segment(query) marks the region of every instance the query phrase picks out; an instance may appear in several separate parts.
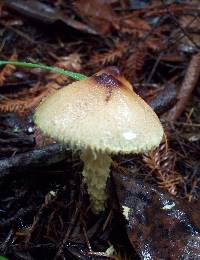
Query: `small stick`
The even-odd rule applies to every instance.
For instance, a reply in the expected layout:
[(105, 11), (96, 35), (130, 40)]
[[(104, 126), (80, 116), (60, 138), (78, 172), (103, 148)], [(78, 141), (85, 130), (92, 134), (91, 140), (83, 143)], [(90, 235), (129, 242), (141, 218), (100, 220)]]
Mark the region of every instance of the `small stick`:
[(177, 120), (185, 109), (186, 106), (190, 98), (199, 78), (200, 74), (200, 53), (194, 55), (193, 56), (190, 62), (184, 79), (181, 87), (178, 94), (177, 98), (178, 100), (175, 106), (169, 111), (168, 116), (168, 120), (173, 122)]
[(15, 156), (3, 159), (0, 160), (0, 178), (1, 178), (12, 173), (12, 169), (24, 169), (25, 167), (42, 166), (51, 164), (62, 160), (66, 157), (67, 151), (70, 151), (67, 148), (63, 149), (57, 144), (52, 144), (41, 148), (35, 149), (31, 151), (28, 152), (15, 155)]
[(63, 253), (63, 248), (65, 244), (68, 240), (71, 233), (73, 229), (74, 228), (79, 216), (79, 212), (80, 213), (78, 206), (75, 210), (74, 215), (73, 214), (72, 219), (67, 231), (65, 235), (58, 248), (58, 250), (54, 258), (54, 260), (60, 259), (61, 254)]

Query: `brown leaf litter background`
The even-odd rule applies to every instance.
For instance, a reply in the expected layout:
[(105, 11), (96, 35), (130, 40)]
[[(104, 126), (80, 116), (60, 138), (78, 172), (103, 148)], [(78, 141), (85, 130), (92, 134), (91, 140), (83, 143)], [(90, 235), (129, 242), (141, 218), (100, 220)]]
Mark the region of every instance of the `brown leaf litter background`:
[[(116, 259), (166, 259), (198, 259), (200, 255), (199, 206), (200, 160), (200, 101), (199, 81), (200, 67), (199, 44), (200, 6), (199, 1), (155, 1), (111, 1), (107, 0), (43, 1), (5, 0), (0, 3), (0, 60), (21, 60), (55, 66), (87, 75), (91, 75), (104, 67), (112, 65), (118, 66), (134, 86), (134, 90), (148, 102), (159, 116), (165, 129), (165, 137), (159, 147), (147, 154), (139, 155), (119, 156), (114, 159), (111, 178), (108, 184), (110, 199), (106, 212), (99, 216), (92, 215), (86, 193), (79, 174), (82, 166), (77, 155), (71, 153), (69, 148), (64, 149), (47, 137), (43, 136), (34, 126), (32, 118), (35, 108), (46, 96), (71, 82), (69, 78), (37, 69), (23, 69), (8, 65), (0, 68), (0, 215), (0, 253), (12, 259)], [(116, 252), (109, 258), (105, 252), (112, 244)], [(123, 217), (123, 205), (129, 208), (128, 220)]]

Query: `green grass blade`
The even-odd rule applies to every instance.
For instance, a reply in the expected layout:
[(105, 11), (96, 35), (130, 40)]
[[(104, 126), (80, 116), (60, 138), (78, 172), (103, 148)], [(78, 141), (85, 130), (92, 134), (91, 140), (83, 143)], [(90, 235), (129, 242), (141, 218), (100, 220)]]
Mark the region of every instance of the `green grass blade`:
[(3, 256), (0, 256), (0, 260), (9, 260), (9, 259)]
[(82, 74), (78, 73), (77, 73), (70, 71), (62, 69), (57, 67), (53, 67), (40, 64), (29, 63), (25, 62), (13, 61), (4, 61), (0, 60), (0, 66), (2, 65), (9, 64), (21, 67), (28, 68), (39, 68), (48, 71), (50, 71), (67, 76), (77, 80), (82, 80), (87, 78), (88, 77)]

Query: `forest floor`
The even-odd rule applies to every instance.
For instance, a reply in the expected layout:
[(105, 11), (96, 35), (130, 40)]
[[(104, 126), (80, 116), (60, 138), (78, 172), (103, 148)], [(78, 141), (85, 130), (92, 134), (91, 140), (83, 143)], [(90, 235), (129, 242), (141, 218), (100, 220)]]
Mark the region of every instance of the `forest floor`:
[[(145, 154), (125, 156), (121, 155), (113, 157), (112, 173), (108, 183), (109, 198), (106, 210), (99, 215), (94, 215), (91, 210), (87, 193), (81, 177), (82, 164), (78, 155), (73, 153), (69, 147), (62, 148), (58, 143), (43, 135), (33, 122), (34, 111), (40, 101), (55, 91), (72, 82), (69, 77), (37, 69), (26, 69), (11, 65), (0, 66), (0, 254), (10, 259), (44, 259), (117, 259), (200, 259), (200, 101), (199, 77), (200, 73), (200, 1), (166, 1), (154, 0), (150, 1), (80, 0), (69, 1), (57, 0), (30, 1), (18, 0), (5, 0), (0, 2), (0, 59), (12, 61), (16, 60), (55, 66), (90, 76), (108, 66), (117, 66), (131, 83), (135, 91), (152, 107), (159, 117), (165, 130), (165, 137), (159, 147), (153, 151)], [(126, 206), (128, 217), (123, 215)]]

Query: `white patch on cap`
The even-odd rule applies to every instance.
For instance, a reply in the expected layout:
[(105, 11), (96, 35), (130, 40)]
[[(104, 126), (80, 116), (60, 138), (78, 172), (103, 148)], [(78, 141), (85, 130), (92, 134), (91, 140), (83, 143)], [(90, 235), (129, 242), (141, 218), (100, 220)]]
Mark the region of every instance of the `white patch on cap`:
[(136, 138), (137, 135), (135, 133), (131, 132), (125, 132), (124, 131), (123, 136), (126, 140), (131, 140), (135, 138)]

